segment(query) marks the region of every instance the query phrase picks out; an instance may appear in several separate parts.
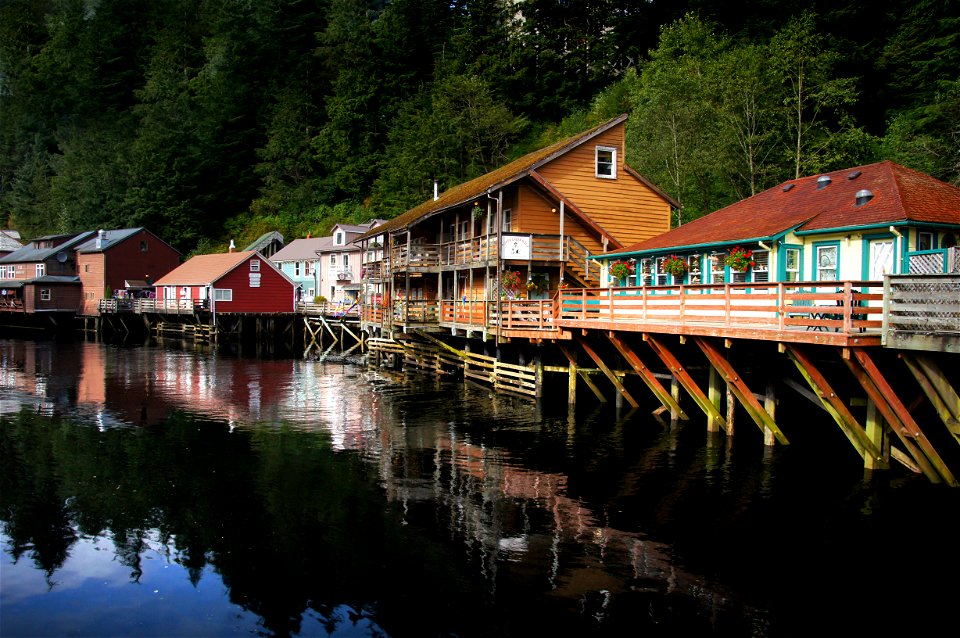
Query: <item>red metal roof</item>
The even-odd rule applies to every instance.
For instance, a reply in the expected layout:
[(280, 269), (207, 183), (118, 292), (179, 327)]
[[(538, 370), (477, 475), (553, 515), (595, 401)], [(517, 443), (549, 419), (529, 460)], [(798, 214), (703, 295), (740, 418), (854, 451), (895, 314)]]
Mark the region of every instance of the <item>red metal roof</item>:
[[(960, 225), (960, 189), (932, 177), (890, 161), (882, 162), (791, 180), (657, 236), (615, 252), (637, 252), (770, 238), (795, 228), (799, 231), (828, 231), (832, 229), (875, 226), (907, 222), (923, 222)], [(860, 190), (869, 190), (874, 197), (858, 207), (856, 196)], [(828, 184), (819, 189), (819, 180), (824, 177), (831, 179)]]
[(155, 282), (153, 286), (195, 286), (212, 284), (252, 256), (260, 254), (255, 251), (243, 251), (239, 252), (197, 255)]

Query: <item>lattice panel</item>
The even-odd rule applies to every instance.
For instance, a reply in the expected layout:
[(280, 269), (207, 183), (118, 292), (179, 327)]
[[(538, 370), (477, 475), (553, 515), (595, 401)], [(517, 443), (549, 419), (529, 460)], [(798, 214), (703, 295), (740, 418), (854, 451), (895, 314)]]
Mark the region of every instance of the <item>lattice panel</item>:
[(960, 287), (955, 279), (932, 278), (928, 281), (899, 281), (894, 283), (890, 308), (890, 327), (899, 330), (930, 331), (960, 331)]

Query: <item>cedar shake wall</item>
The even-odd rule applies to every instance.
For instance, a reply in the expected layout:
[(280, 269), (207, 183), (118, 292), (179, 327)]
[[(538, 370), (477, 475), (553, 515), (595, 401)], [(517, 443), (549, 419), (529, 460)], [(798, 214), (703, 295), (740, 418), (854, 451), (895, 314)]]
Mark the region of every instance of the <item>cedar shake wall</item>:
[[(579, 207), (596, 222), (625, 246), (644, 240), (669, 230), (671, 213), (669, 203), (663, 200), (659, 195), (627, 173), (624, 167), (624, 143), (625, 127), (620, 125), (547, 164), (539, 170), (540, 174)], [(617, 176), (616, 180), (596, 178), (595, 173), (595, 149), (598, 145), (617, 148)]]
[[(520, 190), (518, 199), (520, 203), (518, 207), (519, 213), (515, 210), (513, 226), (516, 232), (536, 234), (559, 235), (559, 204), (553, 206), (529, 186), (523, 186)], [(602, 252), (603, 246), (595, 231), (586, 227), (573, 213), (566, 209), (564, 223), (564, 235), (573, 237), (588, 249), (593, 255)], [(551, 208), (556, 208), (558, 212), (552, 212)]]

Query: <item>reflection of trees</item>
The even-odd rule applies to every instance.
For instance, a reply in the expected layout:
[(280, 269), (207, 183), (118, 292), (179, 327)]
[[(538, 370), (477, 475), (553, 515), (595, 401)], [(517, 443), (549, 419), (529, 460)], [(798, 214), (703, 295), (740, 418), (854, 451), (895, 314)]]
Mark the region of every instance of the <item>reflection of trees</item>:
[[(207, 567), (215, 570), (229, 589), (231, 601), (261, 616), (266, 630), (279, 636), (299, 632), (302, 615), (309, 608), (328, 623), (351, 622), (350, 613), (372, 616), (395, 637), (456, 626), (461, 617), (454, 605), (414, 619), (408, 610), (421, 604), (422, 590), (450, 592), (450, 600), (470, 600), (469, 585), (456, 578), (457, 564), (438, 546), (411, 537), (384, 510), (375, 469), (356, 456), (333, 453), (325, 436), (286, 429), (263, 434), (244, 430), (231, 431), (222, 423), (199, 421), (186, 415), (176, 415), (161, 425), (145, 429), (98, 429), (21, 412), (0, 426), (0, 451), (4, 460), (0, 474), (0, 518), (15, 559), (27, 554), (51, 579), (80, 535), (111, 535), (117, 559), (131, 569), (131, 581), (140, 578), (140, 562), (148, 550), (170, 551), (170, 559), (184, 567), (195, 585)], [(367, 605), (378, 600), (375, 614)]]

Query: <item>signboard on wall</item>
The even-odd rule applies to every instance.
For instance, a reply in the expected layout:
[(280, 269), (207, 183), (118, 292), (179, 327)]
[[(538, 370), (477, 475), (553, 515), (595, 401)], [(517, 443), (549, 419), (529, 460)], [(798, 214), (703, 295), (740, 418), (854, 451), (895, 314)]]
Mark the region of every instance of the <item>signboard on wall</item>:
[(532, 236), (528, 235), (508, 234), (503, 234), (501, 238), (502, 242), (501, 246), (501, 259), (517, 260), (529, 260), (531, 257), (531, 252)]

